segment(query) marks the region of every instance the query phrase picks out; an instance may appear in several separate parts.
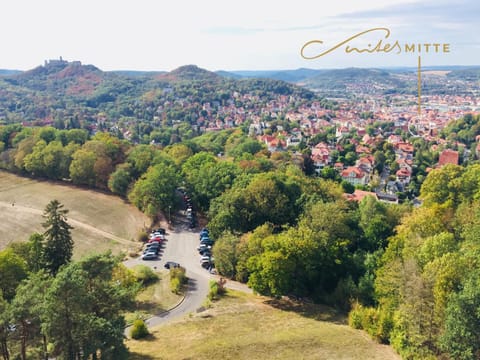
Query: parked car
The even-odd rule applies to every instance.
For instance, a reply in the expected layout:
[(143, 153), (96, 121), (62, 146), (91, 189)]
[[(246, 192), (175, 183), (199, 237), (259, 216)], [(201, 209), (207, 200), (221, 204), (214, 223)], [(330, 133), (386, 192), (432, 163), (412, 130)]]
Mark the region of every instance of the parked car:
[(142, 260), (153, 260), (158, 258), (158, 256), (156, 252), (150, 251), (142, 255)]
[(163, 228), (158, 228), (153, 231), (156, 232), (157, 232), (161, 234), (162, 235), (166, 235), (166, 230)]
[(165, 263), (164, 268), (168, 269), (175, 268), (179, 268), (180, 266), (180, 264), (172, 261), (169, 261)]
[(202, 244), (196, 249), (200, 252), (199, 253), (204, 251), (205, 250), (211, 250), (212, 247), (209, 245)]
[(149, 237), (151, 239), (160, 238), (158, 239), (164, 240), (165, 238), (165, 234), (161, 234), (160, 232), (153, 232), (155, 233), (151, 233)]
[(155, 252), (157, 255), (160, 251), (161, 247), (159, 245), (153, 246), (155, 244), (152, 244), (152, 246), (147, 246), (144, 251), (144, 254), (148, 252)]
[(203, 244), (209, 246), (213, 246), (214, 243), (213, 240), (207, 239), (209, 240), (202, 240), (200, 243), (201, 246)]
[(161, 244), (163, 244), (159, 241), (152, 241), (154, 242), (150, 242), (145, 245), (145, 248), (157, 247), (161, 247)]
[(204, 248), (199, 250), (199, 254), (203, 256), (211, 256), (212, 254), (211, 249), (207, 248)]
[(159, 238), (152, 238), (154, 239), (150, 239), (148, 242), (149, 244), (154, 243), (159, 243), (159, 244), (163, 241)]

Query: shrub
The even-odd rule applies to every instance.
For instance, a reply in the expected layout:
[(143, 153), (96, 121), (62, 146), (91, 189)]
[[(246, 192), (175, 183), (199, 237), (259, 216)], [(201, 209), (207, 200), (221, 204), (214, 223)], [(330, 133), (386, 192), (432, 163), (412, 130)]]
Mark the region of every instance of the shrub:
[(140, 319), (138, 319), (134, 321), (130, 334), (133, 339), (139, 339), (144, 338), (149, 335), (149, 332), (147, 327), (144, 321)]
[(336, 287), (334, 291), (321, 297), (325, 303), (338, 309), (346, 312), (350, 309), (351, 303), (353, 298), (357, 298), (358, 290), (354, 282), (350, 276), (346, 277), (339, 280)]
[(394, 326), (394, 322), (392, 313), (381, 309), (378, 310), (379, 314), (378, 325), (376, 337), (381, 343), (388, 344), (390, 340), (390, 335), (392, 331)]
[(357, 302), (355, 302), (352, 306), (352, 310), (349, 312), (348, 317), (348, 322), (349, 326), (355, 329), (362, 329), (362, 316), (363, 306)]
[(217, 299), (226, 292), (226, 290), (224, 286), (226, 282), (226, 280), (222, 278), (221, 277), (219, 281), (211, 280), (210, 283), (210, 287), (208, 295), (207, 294), (208, 299), (212, 301)]
[(367, 308), (363, 308), (362, 315), (362, 328), (371, 336), (376, 339), (377, 338), (378, 322), (378, 313), (376, 309), (371, 307), (365, 307)]
[(216, 300), (218, 297), (218, 285), (216, 281), (212, 280), (210, 282), (210, 287), (209, 292), (207, 296), (210, 301)]
[(174, 277), (170, 279), (170, 283), (171, 291), (176, 294), (178, 294), (181, 292), (182, 286), (180, 280), (177, 278)]
[(138, 265), (133, 268), (134, 274), (137, 280), (138, 281), (145, 285), (152, 283), (158, 280), (158, 276), (150, 267), (143, 265)]
[(365, 307), (358, 303), (354, 303), (352, 306), (352, 310), (349, 312), (348, 319), (349, 326), (356, 329), (363, 329), (374, 339), (382, 343), (389, 343), (392, 330), (394, 325), (394, 321), (391, 313), (383, 310), (370, 307)]
[(137, 238), (139, 242), (147, 242), (149, 239), (148, 235), (145, 231), (141, 231), (141, 233), (140, 231)]
[(177, 268), (171, 268), (170, 271), (170, 283), (171, 291), (177, 294), (181, 292), (183, 285), (185, 285), (188, 281), (185, 268), (181, 267)]

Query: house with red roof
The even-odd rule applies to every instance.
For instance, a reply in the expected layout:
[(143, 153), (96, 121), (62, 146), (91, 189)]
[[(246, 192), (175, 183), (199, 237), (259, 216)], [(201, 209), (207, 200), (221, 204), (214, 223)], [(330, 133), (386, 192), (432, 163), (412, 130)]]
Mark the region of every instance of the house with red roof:
[(357, 189), (355, 189), (354, 193), (350, 194), (351, 193), (345, 193), (343, 194), (344, 198), (350, 201), (353, 201), (360, 202), (367, 196), (371, 196), (377, 199), (377, 196), (375, 192), (370, 192)]
[(400, 168), (396, 173), (396, 181), (403, 184), (403, 185), (407, 185), (410, 183), (411, 179), (412, 171), (406, 168)]
[(323, 143), (320, 143), (316, 145), (316, 146), (312, 148), (311, 153), (312, 151), (311, 158), (312, 160), (317, 173), (319, 173), (321, 169), (330, 164), (331, 160), (330, 151), (327, 144)]
[(369, 182), (369, 174), (365, 172), (361, 169), (357, 167), (353, 166), (350, 166), (343, 170), (340, 174), (343, 180), (347, 181), (353, 185), (367, 185)]
[(373, 171), (375, 160), (374, 162), (374, 158), (372, 155), (368, 155), (368, 156), (361, 157), (361, 158), (357, 160), (356, 165), (358, 167), (364, 171), (368, 173), (370, 173)]
[(459, 155), (458, 151), (455, 151), (450, 149), (446, 149), (444, 150), (443, 150), (439, 157), (438, 167), (439, 165), (439, 167), (443, 166), (447, 164), (451, 164), (458, 165), (459, 161)]

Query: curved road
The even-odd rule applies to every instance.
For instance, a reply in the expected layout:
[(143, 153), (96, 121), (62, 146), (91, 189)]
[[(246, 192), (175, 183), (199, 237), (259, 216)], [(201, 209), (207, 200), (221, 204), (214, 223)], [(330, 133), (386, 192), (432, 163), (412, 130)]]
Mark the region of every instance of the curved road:
[[(186, 269), (186, 274), (189, 279), (188, 288), (184, 299), (178, 306), (171, 310), (150, 318), (146, 322), (149, 327), (165, 323), (171, 320), (196, 311), (201, 307), (207, 296), (209, 289), (209, 281), (212, 279), (218, 279), (218, 276), (213, 275), (200, 266), (200, 256), (196, 249), (199, 244), (199, 231), (193, 229), (189, 229), (184, 217), (179, 215), (175, 223), (174, 230), (167, 230), (166, 239), (158, 260), (154, 260), (144, 261), (139, 257), (135, 259), (130, 259), (124, 262), (127, 267), (131, 267), (137, 264), (141, 264), (149, 266), (153, 269), (163, 269), (164, 265), (167, 261), (173, 261), (178, 263)], [(231, 281), (227, 281), (226, 287), (247, 292), (253, 292), (246, 285)]]

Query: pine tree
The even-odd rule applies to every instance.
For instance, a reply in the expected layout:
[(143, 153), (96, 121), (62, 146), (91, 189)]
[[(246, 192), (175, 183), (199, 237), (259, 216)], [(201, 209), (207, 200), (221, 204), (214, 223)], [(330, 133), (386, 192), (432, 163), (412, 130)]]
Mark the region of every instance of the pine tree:
[(46, 207), (43, 215), (46, 220), (46, 222), (42, 224), (46, 230), (43, 235), (45, 240), (45, 245), (43, 254), (46, 267), (51, 274), (55, 275), (61, 266), (70, 262), (72, 256), (73, 246), (73, 242), (70, 231), (73, 227), (67, 223), (67, 216), (68, 210), (64, 209), (62, 204), (57, 200), (52, 200)]

